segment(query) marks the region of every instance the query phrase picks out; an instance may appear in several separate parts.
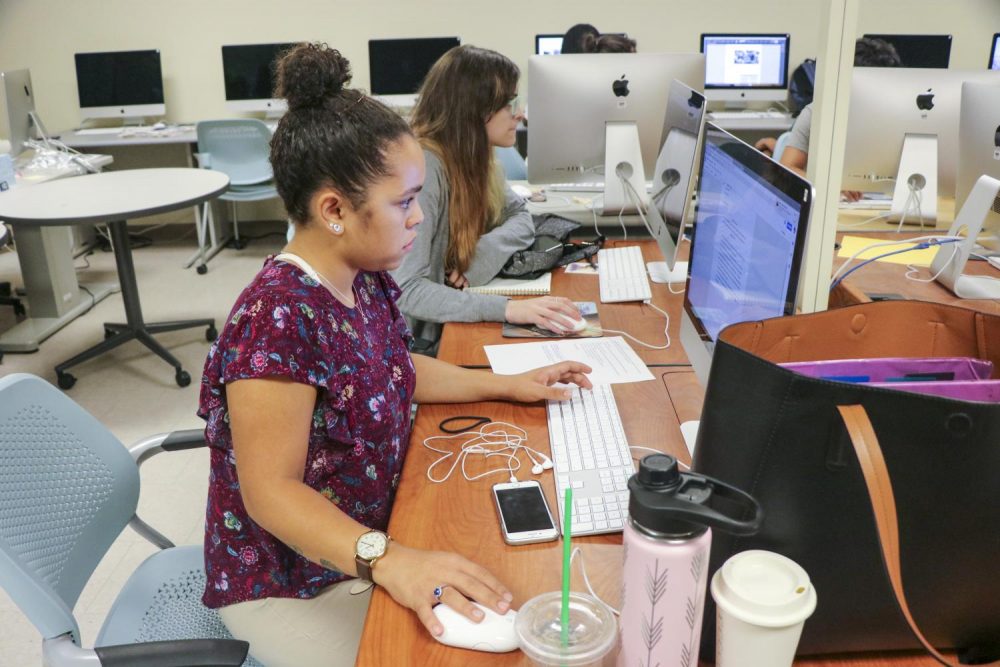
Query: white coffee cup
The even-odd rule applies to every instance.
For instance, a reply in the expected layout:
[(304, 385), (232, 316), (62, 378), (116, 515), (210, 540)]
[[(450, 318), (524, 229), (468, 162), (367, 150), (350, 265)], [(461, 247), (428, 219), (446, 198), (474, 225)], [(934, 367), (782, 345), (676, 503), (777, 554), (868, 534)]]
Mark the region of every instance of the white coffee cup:
[(714, 575), (711, 582), (711, 592), (717, 606), (716, 667), (788, 667), (792, 665), (804, 622), (815, 610), (817, 599), (807, 573), (794, 561), (775, 553), (759, 550), (750, 550), (732, 556)]

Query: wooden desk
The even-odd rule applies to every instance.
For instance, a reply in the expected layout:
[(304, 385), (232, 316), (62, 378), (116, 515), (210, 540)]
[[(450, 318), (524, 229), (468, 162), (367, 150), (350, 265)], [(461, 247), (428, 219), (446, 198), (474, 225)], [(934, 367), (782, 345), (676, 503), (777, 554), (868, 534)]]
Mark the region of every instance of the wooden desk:
[[(906, 278), (907, 267), (903, 265), (876, 261), (853, 273), (831, 293), (830, 308), (872, 301), (868, 294), (875, 293), (898, 294), (907, 299), (924, 300), (967, 308), (987, 313), (1000, 314), (1000, 303), (996, 300), (986, 300), (960, 299), (938, 282), (920, 282)], [(964, 271), (970, 274), (1000, 277), (1000, 273), (985, 261), (969, 260)], [(855, 234), (874, 240), (904, 240), (919, 233), (901, 235), (889, 232)], [(915, 277), (927, 280), (932, 274), (928, 268), (920, 268)], [(834, 257), (834, 270), (844, 263), (844, 258)]]
[[(665, 322), (662, 314), (640, 302), (609, 304), (600, 303), (598, 275), (565, 274), (561, 269), (553, 273), (552, 294), (567, 297), (575, 301), (594, 301), (597, 305), (602, 328), (625, 331), (639, 339), (654, 345), (664, 345), (663, 329)], [(525, 342), (537, 342), (541, 339), (503, 338), (501, 324), (490, 322), (476, 323), (450, 323), (443, 328), (438, 357), (463, 366), (490, 366), (482, 346)], [(670, 314), (669, 330), (672, 344), (665, 350), (653, 350), (629, 341), (628, 342), (646, 364), (688, 364), (680, 342), (680, 317), (683, 306), (683, 285), (672, 286), (679, 294), (672, 293), (667, 285), (651, 282), (653, 303)], [(663, 261), (656, 243), (649, 239), (638, 242), (642, 248), (645, 261)], [(608, 247), (632, 245), (636, 242), (610, 241)], [(689, 244), (685, 243), (681, 250), (685, 257)]]
[[(897, 230), (898, 222), (890, 222), (883, 220), (872, 219), (890, 212), (885, 209), (840, 209), (838, 213), (838, 231), (853, 233), (888, 231)], [(955, 199), (951, 197), (938, 197), (937, 220), (934, 225), (927, 224), (922, 231), (919, 224), (904, 224), (904, 231), (930, 233), (938, 232), (946, 233), (955, 217)]]

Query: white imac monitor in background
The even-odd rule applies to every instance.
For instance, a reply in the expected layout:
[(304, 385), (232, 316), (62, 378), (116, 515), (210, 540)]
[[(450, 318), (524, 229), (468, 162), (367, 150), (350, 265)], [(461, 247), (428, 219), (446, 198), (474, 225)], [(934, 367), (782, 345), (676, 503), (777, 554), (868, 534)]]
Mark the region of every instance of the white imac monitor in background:
[(787, 97), (790, 38), (789, 34), (712, 34), (706, 33), (701, 35), (701, 51), (705, 56), (705, 71), (704, 90), (709, 101), (723, 101), (736, 106), (743, 102), (758, 101), (785, 101)]
[(411, 107), (415, 105), (418, 91), (426, 75), (439, 58), (451, 49), (460, 45), (460, 39), (456, 37), (434, 37), (428, 38), (386, 39), (369, 40), (368, 45), (371, 94), (387, 105), (397, 107)]
[(11, 144), (11, 155), (16, 157), (25, 149), (24, 142), (32, 138), (32, 115), (34, 111), (33, 91), (29, 69), (0, 71), (0, 102), (0, 138), (6, 138)]
[(561, 51), (564, 34), (537, 34), (535, 37), (535, 55), (559, 55)]
[(955, 216), (949, 235), (965, 237), (963, 241), (940, 247), (932, 263), (931, 272), (941, 284), (961, 298), (1000, 299), (1000, 280), (987, 276), (964, 274), (965, 267), (971, 253), (994, 255), (1000, 255), (1000, 82), (993, 84), (967, 82), (962, 85), (959, 130), (959, 165), (956, 185)]
[(681, 342), (702, 387), (707, 385), (712, 352), (719, 332), (730, 324), (793, 314), (803, 253), (814, 193), (809, 182), (711, 123), (706, 123), (702, 142), (700, 174), (697, 187), (697, 204), (692, 235), (689, 273), (681, 325)]
[(231, 45), (221, 47), (226, 104), (227, 110), (235, 112), (264, 112), (270, 117), (277, 117), (287, 110), (286, 100), (275, 98), (274, 94), (276, 66), (277, 61), (285, 52), (294, 47), (296, 43), (274, 43), (269, 44)]
[(146, 116), (160, 116), (165, 114), (164, 92), (159, 50), (130, 51), (87, 53), (75, 53), (75, 63), (80, 110), (83, 119), (100, 118), (122, 118), (129, 122), (140, 122)]
[(692, 189), (694, 182), (693, 173), (697, 166), (698, 148), (705, 118), (706, 101), (703, 94), (675, 80), (671, 82), (663, 126), (661, 146), (652, 175), (648, 213), (649, 232), (657, 242), (665, 259), (665, 263), (652, 263), (649, 267), (651, 274), (659, 272), (663, 283), (685, 282), (687, 275), (688, 262), (677, 262), (677, 255), (690, 208)]
[(853, 72), (843, 176), (840, 188), (847, 190), (894, 192), (890, 217), (896, 220), (934, 222), (936, 218), (938, 194), (954, 195), (957, 164), (959, 114), (962, 82), (1000, 83), (1000, 71), (906, 68), (858, 68)]
[(599, 183), (605, 189), (604, 212), (608, 214), (636, 210), (635, 193), (646, 199), (647, 178), (652, 176), (662, 142), (662, 130), (670, 82), (676, 79), (693, 89), (700, 89), (704, 76), (704, 56), (692, 53), (566, 54), (558, 58), (531, 56), (528, 67), (528, 104), (531, 110), (528, 149), (528, 179), (533, 183)]
[(988, 65), (988, 68), (992, 70), (1000, 70), (1000, 33), (997, 33), (993, 36)]

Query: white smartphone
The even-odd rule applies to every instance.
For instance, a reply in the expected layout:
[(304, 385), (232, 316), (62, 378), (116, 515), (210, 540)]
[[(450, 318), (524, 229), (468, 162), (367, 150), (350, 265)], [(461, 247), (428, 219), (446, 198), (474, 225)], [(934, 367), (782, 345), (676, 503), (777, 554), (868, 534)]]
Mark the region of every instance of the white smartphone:
[(505, 543), (513, 545), (551, 541), (557, 539), (559, 533), (541, 488), (537, 481), (500, 483), (493, 485), (492, 490)]

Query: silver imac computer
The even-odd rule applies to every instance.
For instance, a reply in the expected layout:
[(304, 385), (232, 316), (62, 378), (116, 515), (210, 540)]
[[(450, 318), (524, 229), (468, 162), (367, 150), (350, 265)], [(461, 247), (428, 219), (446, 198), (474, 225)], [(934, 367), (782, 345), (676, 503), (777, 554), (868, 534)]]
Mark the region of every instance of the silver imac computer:
[(993, 37), (988, 64), (988, 68), (992, 70), (1000, 70), (1000, 48), (997, 47), (1000, 45), (1000, 33), (996, 33)]
[(729, 106), (737, 107), (748, 101), (784, 101), (787, 97), (790, 39), (788, 34), (706, 34), (701, 34), (701, 51), (705, 56), (705, 69), (704, 90), (709, 101), (724, 101)]
[(658, 282), (677, 283), (686, 281), (688, 262), (677, 262), (677, 255), (690, 209), (694, 170), (697, 166), (698, 148), (704, 122), (706, 102), (704, 95), (676, 80), (671, 82), (662, 132), (661, 148), (654, 167), (647, 218), (650, 233), (657, 242), (666, 262), (652, 262), (647, 265), (651, 276)]
[(34, 108), (33, 91), (29, 70), (23, 69), (0, 72), (0, 93), (2, 100), (0, 107), (0, 137), (5, 138), (11, 143), (11, 155), (17, 157), (25, 148), (25, 142), (33, 137), (32, 132)]
[(295, 46), (295, 43), (275, 43), (269, 44), (231, 45), (221, 47), (226, 104), (227, 110), (235, 112), (263, 112), (270, 118), (277, 118), (288, 109), (285, 100), (274, 98), (276, 63), (282, 54)]
[(813, 188), (809, 182), (711, 123), (706, 123), (702, 144), (694, 227), (692, 233), (689, 273), (680, 328), (682, 345), (700, 382), (706, 387), (715, 341), (720, 331), (730, 324), (793, 314), (804, 247), (814, 196)]
[(368, 45), (371, 94), (384, 103), (390, 106), (408, 108), (415, 105), (418, 91), (426, 75), (437, 60), (450, 49), (460, 45), (460, 39), (456, 37), (434, 37), (430, 38), (388, 39), (369, 40)]
[(74, 54), (80, 110), (83, 119), (102, 118), (121, 118), (130, 123), (140, 123), (144, 117), (165, 115), (164, 92), (159, 50), (126, 51)]
[(882, 40), (892, 45), (900, 57), (901, 67), (908, 68), (936, 68), (945, 69), (949, 67), (952, 36), (947, 34), (941, 35), (895, 34), (864, 34), (865, 38)]
[(903, 222), (936, 222), (938, 194), (954, 194), (957, 165), (958, 125), (962, 82), (1000, 83), (1000, 72), (975, 70), (888, 68), (855, 68), (853, 73), (843, 176), (840, 188), (848, 190), (892, 192), (893, 196), (889, 218)]
[(587, 183), (604, 192), (603, 211), (605, 215), (636, 210), (636, 196), (645, 204), (648, 178), (652, 176), (662, 141), (661, 137), (670, 81), (676, 79), (693, 89), (700, 89), (704, 76), (704, 57), (699, 54), (612, 53), (608, 54), (573, 54), (554, 58), (535, 55), (528, 59), (528, 103), (530, 110), (528, 153), (528, 179), (538, 184)]
[(562, 43), (564, 35), (560, 34), (535, 34), (535, 55), (558, 55), (561, 53)]
[[(1000, 81), (993, 84), (967, 82), (962, 85), (958, 146), (959, 155), (955, 205), (956, 216), (948, 235), (965, 237), (963, 241), (940, 247), (932, 263), (931, 275), (960, 298), (1000, 299), (1000, 280), (986, 276), (964, 275), (966, 263), (972, 253), (993, 255), (1000, 254), (1000, 135)], [(987, 250), (976, 247), (977, 243)]]

